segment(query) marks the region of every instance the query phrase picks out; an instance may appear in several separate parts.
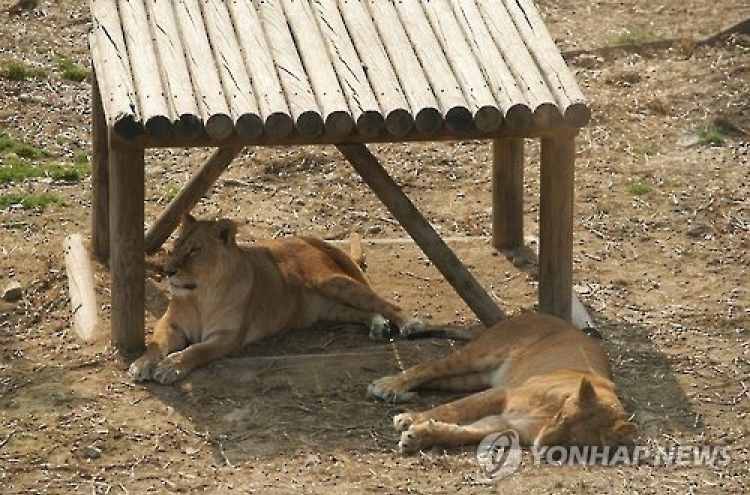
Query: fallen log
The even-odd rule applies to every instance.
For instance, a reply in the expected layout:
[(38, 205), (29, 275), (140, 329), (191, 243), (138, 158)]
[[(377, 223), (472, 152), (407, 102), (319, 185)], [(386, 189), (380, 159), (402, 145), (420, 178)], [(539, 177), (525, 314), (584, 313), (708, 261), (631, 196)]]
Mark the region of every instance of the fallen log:
[(98, 317), (93, 274), (88, 252), (83, 243), (83, 237), (79, 234), (73, 234), (64, 239), (64, 253), (69, 289), (70, 300), (72, 308), (72, 317), (74, 329), (79, 336), (85, 341), (92, 342), (98, 338), (97, 331)]

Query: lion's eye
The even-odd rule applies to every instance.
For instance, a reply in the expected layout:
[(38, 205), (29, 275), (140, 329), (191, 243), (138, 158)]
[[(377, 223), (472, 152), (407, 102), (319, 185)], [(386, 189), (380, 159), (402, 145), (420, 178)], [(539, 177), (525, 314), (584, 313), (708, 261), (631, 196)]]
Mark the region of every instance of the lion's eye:
[(187, 256), (190, 257), (191, 257), (199, 253), (200, 252), (200, 248), (198, 247), (194, 247), (190, 249)]

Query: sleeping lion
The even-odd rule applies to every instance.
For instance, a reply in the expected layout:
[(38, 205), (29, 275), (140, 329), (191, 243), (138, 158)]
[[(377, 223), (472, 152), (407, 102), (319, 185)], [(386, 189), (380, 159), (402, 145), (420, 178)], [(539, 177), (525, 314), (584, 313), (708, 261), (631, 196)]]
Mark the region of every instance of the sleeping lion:
[(167, 310), (155, 326), (152, 339), (143, 355), (130, 366), (129, 372), (135, 381), (152, 380), (166, 385), (183, 378), (193, 370), (228, 355), (254, 341), (289, 330), (307, 327), (319, 321), (352, 322), (369, 326), (370, 337), (375, 339), (387, 338), (392, 323), (405, 332), (418, 329), (423, 325), (418, 319), (409, 319), (399, 307), (377, 295), (370, 286), (358, 262), (346, 253), (318, 239), (306, 237), (294, 237), (256, 242), (240, 247), (235, 240), (237, 228), (232, 220), (199, 221), (187, 214), (182, 221), (177, 241), (165, 267), (171, 295)]
[(477, 444), (490, 433), (515, 430), (522, 445), (547, 446), (611, 446), (628, 444), (635, 428), (617, 397), (607, 357), (597, 341), (561, 319), (543, 314), (525, 314), (499, 323), (483, 331), (478, 337), (445, 358), (419, 364), (397, 375), (381, 378), (368, 386), (368, 396), (391, 401), (409, 400), (419, 388), (476, 393), (427, 411), (399, 414), (394, 417), (394, 426), (401, 434), (399, 445), (401, 452), (407, 453), (432, 445), (456, 445)]

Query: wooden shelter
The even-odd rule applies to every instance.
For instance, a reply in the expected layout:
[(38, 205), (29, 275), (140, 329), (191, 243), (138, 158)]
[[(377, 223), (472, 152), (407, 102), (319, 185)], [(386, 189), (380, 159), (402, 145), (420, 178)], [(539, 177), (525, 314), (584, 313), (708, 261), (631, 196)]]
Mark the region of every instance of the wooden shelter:
[[(138, 353), (144, 346), (144, 254), (156, 251), (175, 229), (182, 214), (190, 210), (244, 146), (324, 144), (335, 145), (485, 325), (503, 318), (500, 310), (399, 188), (363, 143), (480, 139), (493, 140), (493, 246), (512, 249), (523, 244), (522, 197), (524, 138), (541, 138), (540, 254), (539, 310), (571, 319), (574, 137), (590, 118), (590, 110), (531, 0), (92, 0), (93, 29), (89, 36), (95, 76), (93, 88), (93, 248), (99, 260), (108, 260), (112, 275), (112, 343), (126, 355)], [(144, 234), (144, 150), (151, 147), (216, 147), (216, 151)]]

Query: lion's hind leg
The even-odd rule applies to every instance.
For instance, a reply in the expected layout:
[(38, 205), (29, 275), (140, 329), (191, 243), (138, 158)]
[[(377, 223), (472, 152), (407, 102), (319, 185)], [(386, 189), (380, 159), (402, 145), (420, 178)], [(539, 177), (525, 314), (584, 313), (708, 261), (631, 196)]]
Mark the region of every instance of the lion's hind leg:
[(408, 332), (424, 325), (419, 319), (409, 318), (399, 306), (384, 299), (368, 286), (346, 276), (339, 275), (331, 278), (317, 285), (316, 288), (320, 294), (331, 300), (356, 309), (376, 315), (380, 315), (380, 318), (373, 318), (370, 322), (371, 335), (381, 333), (381, 328), (388, 324), (382, 320), (387, 319), (398, 327), (402, 331)]

